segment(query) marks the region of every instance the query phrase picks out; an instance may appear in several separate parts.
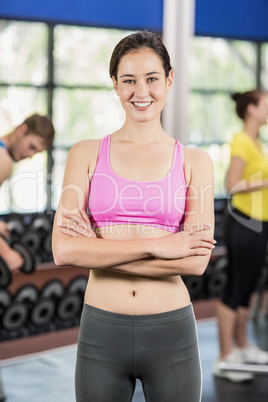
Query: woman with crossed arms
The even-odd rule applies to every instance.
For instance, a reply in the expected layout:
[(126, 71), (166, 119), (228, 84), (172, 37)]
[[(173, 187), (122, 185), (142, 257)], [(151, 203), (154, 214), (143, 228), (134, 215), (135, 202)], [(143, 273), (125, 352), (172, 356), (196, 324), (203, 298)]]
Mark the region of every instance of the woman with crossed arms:
[(202, 381), (195, 320), (189, 294), (180, 275), (202, 275), (206, 268), (214, 245), (213, 232), (214, 223), (213, 172), (211, 160), (205, 152), (198, 149), (186, 148), (163, 130), (160, 117), (173, 81), (173, 72), (167, 51), (160, 38), (153, 33), (141, 31), (123, 38), (115, 48), (111, 57), (110, 72), (115, 91), (125, 111), (125, 122), (118, 131), (99, 140), (82, 141), (73, 146), (67, 160), (62, 193), (56, 214), (53, 235), (53, 250), (55, 262), (58, 266), (69, 265), (86, 268), (90, 273), (85, 295), (78, 345), (76, 368), (76, 397), (78, 402), (120, 402), (131, 401), (134, 392), (136, 377), (141, 380), (146, 400), (150, 402), (200, 401)]

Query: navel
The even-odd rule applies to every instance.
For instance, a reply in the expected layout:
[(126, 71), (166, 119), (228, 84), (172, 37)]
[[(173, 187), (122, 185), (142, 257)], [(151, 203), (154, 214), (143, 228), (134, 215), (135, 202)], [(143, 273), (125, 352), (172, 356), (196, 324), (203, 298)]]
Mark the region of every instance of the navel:
[(135, 297), (136, 295), (136, 293), (133, 289), (132, 294), (132, 296)]

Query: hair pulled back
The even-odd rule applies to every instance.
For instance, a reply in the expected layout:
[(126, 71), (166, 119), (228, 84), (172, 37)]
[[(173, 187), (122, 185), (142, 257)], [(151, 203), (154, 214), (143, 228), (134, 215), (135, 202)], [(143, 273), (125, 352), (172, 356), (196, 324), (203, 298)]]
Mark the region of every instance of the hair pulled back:
[(110, 67), (109, 71), (111, 79), (113, 77), (117, 80), (118, 67), (122, 57), (131, 52), (136, 51), (142, 48), (148, 48), (154, 51), (160, 58), (162, 62), (165, 72), (166, 77), (168, 77), (169, 73), (172, 69), (170, 62), (170, 58), (167, 50), (165, 46), (162, 41), (161, 37), (154, 33), (145, 30), (143, 31), (138, 31), (123, 38), (116, 46), (113, 51), (110, 62)]
[(243, 93), (241, 93), (237, 92), (232, 94), (231, 97), (236, 103), (236, 112), (239, 117), (243, 120), (244, 120), (247, 114), (247, 106), (251, 104), (258, 105), (260, 99), (264, 94), (261, 90), (257, 89), (252, 89), (254, 90), (247, 91)]

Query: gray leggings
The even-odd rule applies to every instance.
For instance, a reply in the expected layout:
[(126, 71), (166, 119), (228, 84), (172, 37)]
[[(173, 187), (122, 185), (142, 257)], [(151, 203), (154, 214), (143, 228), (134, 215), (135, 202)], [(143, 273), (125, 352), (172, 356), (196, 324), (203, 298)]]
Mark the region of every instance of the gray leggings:
[(81, 320), (77, 355), (75, 379), (76, 397), (76, 402), (131, 402), (135, 388), (136, 378), (141, 380), (145, 397), (147, 402), (201, 402), (201, 369), (197, 339), (195, 318), (191, 304), (180, 309), (163, 313), (148, 315), (126, 315), (109, 312), (84, 304)]

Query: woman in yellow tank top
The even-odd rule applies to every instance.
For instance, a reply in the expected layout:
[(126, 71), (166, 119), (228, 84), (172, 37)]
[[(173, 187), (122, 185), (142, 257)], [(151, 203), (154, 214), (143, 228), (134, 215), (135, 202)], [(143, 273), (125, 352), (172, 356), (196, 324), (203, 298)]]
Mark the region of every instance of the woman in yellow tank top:
[(250, 298), (256, 288), (266, 256), (268, 235), (268, 159), (264, 154), (259, 136), (259, 130), (261, 126), (267, 123), (268, 111), (266, 94), (259, 90), (253, 90), (241, 94), (237, 93), (231, 96), (236, 103), (236, 112), (243, 121), (243, 130), (234, 136), (231, 146), (231, 159), (226, 178), (226, 187), (231, 199), (229, 205), (225, 231), (229, 262), (228, 267), (228, 282), (217, 309), (220, 347), (220, 355), (215, 364), (213, 371), (216, 376), (226, 378), (234, 382), (241, 382), (254, 379), (252, 373), (227, 372), (219, 370), (219, 362), (224, 361), (232, 363), (247, 363), (264, 364), (268, 363), (268, 353), (260, 349), (255, 345), (249, 342), (247, 335), (247, 326)]

